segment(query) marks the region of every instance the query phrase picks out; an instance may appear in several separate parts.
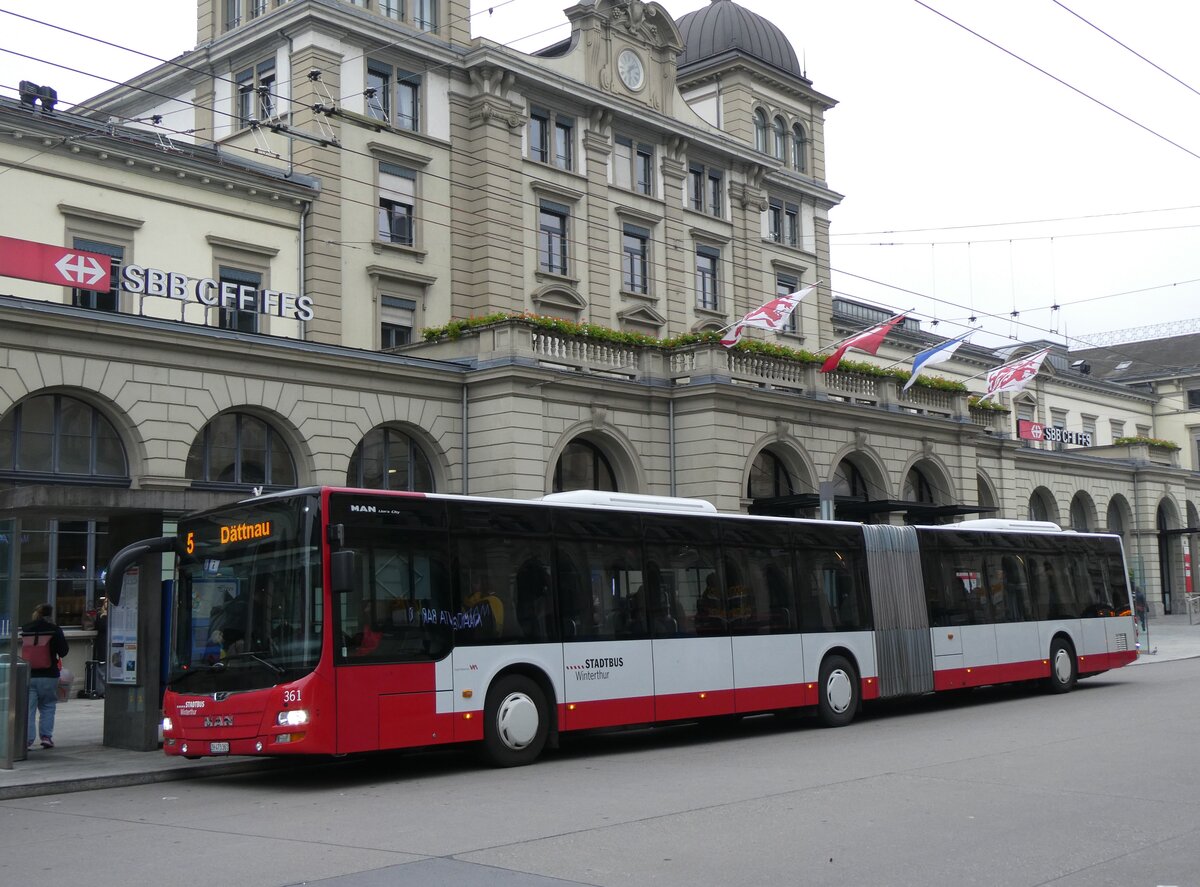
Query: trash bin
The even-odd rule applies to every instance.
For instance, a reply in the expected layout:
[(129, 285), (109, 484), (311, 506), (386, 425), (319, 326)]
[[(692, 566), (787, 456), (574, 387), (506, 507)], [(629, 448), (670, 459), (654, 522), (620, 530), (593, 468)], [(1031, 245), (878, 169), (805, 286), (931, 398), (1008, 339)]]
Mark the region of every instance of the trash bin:
[(16, 662), (16, 680), (14, 690), (14, 698), (10, 701), (7, 696), (8, 692), (11, 662), (0, 658), (0, 719), (7, 723), (7, 712), (11, 704), (15, 714), (13, 735), (8, 738), (12, 745), (12, 761), (24, 761), (27, 756), (28, 690), (30, 674), (29, 664), (19, 658)]

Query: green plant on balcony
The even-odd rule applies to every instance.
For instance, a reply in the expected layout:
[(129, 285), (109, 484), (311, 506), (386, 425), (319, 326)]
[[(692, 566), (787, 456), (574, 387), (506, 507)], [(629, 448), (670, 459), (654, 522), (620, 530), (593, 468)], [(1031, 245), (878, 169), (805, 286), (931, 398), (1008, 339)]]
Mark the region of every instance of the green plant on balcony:
[(1130, 436), (1128, 437), (1121, 437), (1114, 440), (1114, 445), (1135, 445), (1142, 444), (1167, 450), (1173, 451), (1177, 451), (1181, 449), (1180, 445), (1172, 441), (1141, 436)]
[(991, 399), (983, 400), (981, 396), (973, 395), (968, 397), (968, 404), (970, 409), (1009, 413), (1009, 409)]
[[(629, 346), (657, 347), (668, 351), (693, 345), (718, 344), (724, 333), (714, 330), (684, 333), (670, 338), (660, 339), (638, 333), (615, 330), (591, 323), (582, 323), (531, 313), (497, 313), (452, 320), (443, 326), (424, 328), (421, 333), (424, 341), (435, 341), (443, 338), (456, 340), (467, 332), (503, 322), (514, 322), (557, 332), (566, 335)], [(736, 352), (754, 354), (807, 364), (821, 364), (826, 357), (805, 350), (754, 339), (743, 339), (732, 350)], [(907, 381), (911, 374), (900, 368), (884, 368), (865, 362), (843, 360), (838, 367), (841, 372)], [(913, 384), (918, 387), (955, 393), (964, 393), (968, 390), (963, 383), (936, 376), (920, 376)]]

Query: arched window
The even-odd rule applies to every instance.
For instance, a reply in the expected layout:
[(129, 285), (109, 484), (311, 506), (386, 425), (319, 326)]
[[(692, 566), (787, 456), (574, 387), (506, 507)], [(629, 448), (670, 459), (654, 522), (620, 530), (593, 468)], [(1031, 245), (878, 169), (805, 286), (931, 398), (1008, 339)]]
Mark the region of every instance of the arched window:
[(1078, 531), (1086, 532), (1092, 529), (1090, 525), (1090, 512), (1089, 503), (1085, 494), (1077, 493), (1073, 498), (1070, 507), (1070, 516), (1071, 528)]
[(204, 427), (194, 441), (187, 459), (186, 476), (193, 482), (231, 486), (258, 486), (284, 488), (296, 485), (297, 477), (293, 457), (282, 437), (264, 420), (246, 413), (229, 412), (217, 416)]
[(356, 487), (417, 492), (435, 492), (434, 476), (430, 462), (415, 440), (399, 430), (387, 427), (378, 427), (368, 432), (356, 448), (351, 458), (347, 473), (347, 484)]
[(795, 170), (802, 173), (807, 173), (807, 152), (808, 148), (807, 139), (804, 129), (800, 124), (794, 124), (792, 132), (792, 164)]
[(766, 154), (767, 151), (767, 116), (763, 110), (757, 109), (754, 115), (755, 137), (755, 149)]
[(614, 492), (618, 490), (615, 473), (608, 459), (597, 446), (586, 440), (573, 440), (564, 450), (555, 467), (553, 483), (553, 493), (581, 489), (587, 489)]
[(835, 495), (859, 498), (865, 501), (869, 500), (869, 492), (866, 480), (856, 465), (848, 460), (842, 460), (835, 471), (833, 479)]
[(747, 497), (751, 500), (794, 495), (794, 487), (786, 467), (778, 456), (769, 450), (763, 450), (755, 459), (751, 467), (747, 488)]
[(125, 451), (113, 426), (101, 412), (86, 402), (64, 394), (34, 396), (14, 406), (0, 422), (0, 477), (18, 480), (50, 475), (53, 479), (87, 478), (91, 481), (124, 481), (129, 477)]
[(904, 485), (902, 497), (906, 501), (932, 504), (936, 503), (933, 489), (925, 475), (918, 468), (914, 467), (908, 473)]
[(786, 126), (782, 117), (778, 116), (774, 118), (773, 129), (773, 156), (782, 160), (786, 159)]
[(1028, 519), (1035, 521), (1048, 521), (1053, 522), (1058, 518), (1052, 500), (1048, 499), (1048, 495), (1041, 487), (1032, 493), (1030, 497), (1028, 511)]

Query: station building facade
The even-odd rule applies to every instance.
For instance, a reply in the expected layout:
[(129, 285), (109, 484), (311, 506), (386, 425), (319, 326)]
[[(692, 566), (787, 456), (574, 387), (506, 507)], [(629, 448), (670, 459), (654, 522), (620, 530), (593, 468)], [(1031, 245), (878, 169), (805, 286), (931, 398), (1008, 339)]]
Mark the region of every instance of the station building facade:
[[(596, 0), (567, 8), (571, 38), (532, 55), (469, 36), (467, 3), (455, 0), (387, 4), (369, 0), (199, 0), (197, 49), (89, 102), (86, 115), (0, 100), (0, 160), (14, 211), (0, 216), (0, 237), (108, 256), (114, 269), (106, 291), (14, 276), (0, 277), (0, 518), (6, 525), (1, 576), (17, 614), (49, 598), (74, 637), (85, 639), (106, 558), (129, 540), (169, 532), (178, 514), (267, 490), (324, 483), (525, 498), (582, 487), (707, 498), (723, 510), (816, 516), (821, 488), (832, 491), (838, 518), (927, 524), (976, 516), (1041, 519), (1124, 535), (1131, 567), (1157, 610), (1182, 610), (1186, 553), (1200, 522), (1200, 368), (1131, 379), (1083, 370), (1060, 346), (1026, 391), (988, 410), (969, 397), (978, 380), (944, 391), (849, 366), (824, 375), (806, 354), (887, 317), (887, 310), (835, 297), (829, 288), (829, 216), (842, 197), (825, 181), (824, 116), (836, 103), (813, 87), (786, 37), (770, 22), (726, 0), (674, 20), (655, 2)], [(815, 284), (786, 332), (762, 337), (790, 352), (728, 350), (699, 334), (724, 327), (768, 298)], [(940, 372), (967, 381), (1042, 342), (1002, 352), (965, 345)], [(878, 352), (876, 366), (905, 361), (940, 338), (907, 319)], [(1018, 437), (1019, 419), (1080, 432), (1075, 445), (1037, 443)]]

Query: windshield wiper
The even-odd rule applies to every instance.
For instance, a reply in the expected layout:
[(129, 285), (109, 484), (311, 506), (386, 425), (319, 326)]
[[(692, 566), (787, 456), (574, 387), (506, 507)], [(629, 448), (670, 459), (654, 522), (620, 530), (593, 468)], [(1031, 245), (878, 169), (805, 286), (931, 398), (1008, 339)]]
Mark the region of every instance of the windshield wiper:
[(197, 674), (204, 672), (224, 670), (226, 664), (222, 661), (218, 661), (213, 663), (195, 663), (172, 678), (167, 681), (167, 686), (174, 686)]
[(214, 664), (214, 668), (218, 666), (223, 667), (231, 660), (242, 658), (250, 658), (266, 666), (277, 674), (285, 674), (285, 669), (273, 661), (253, 651), (245, 651), (226, 655), (224, 660)]

